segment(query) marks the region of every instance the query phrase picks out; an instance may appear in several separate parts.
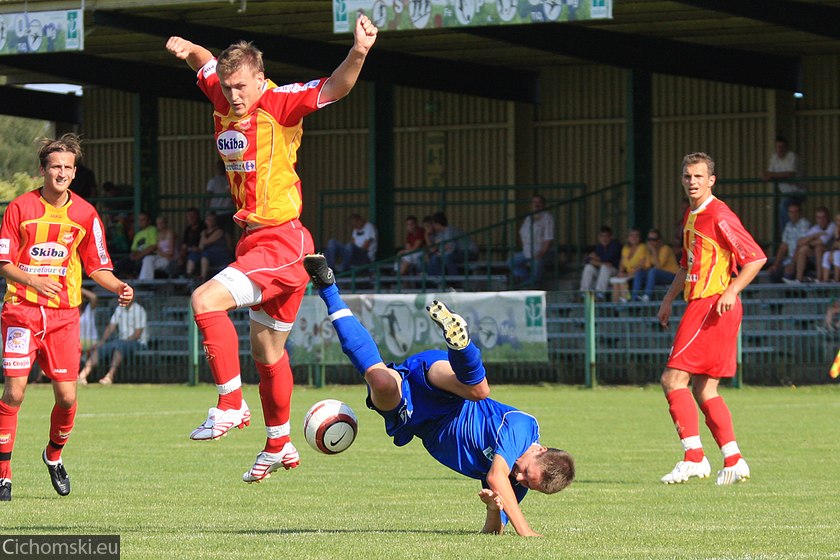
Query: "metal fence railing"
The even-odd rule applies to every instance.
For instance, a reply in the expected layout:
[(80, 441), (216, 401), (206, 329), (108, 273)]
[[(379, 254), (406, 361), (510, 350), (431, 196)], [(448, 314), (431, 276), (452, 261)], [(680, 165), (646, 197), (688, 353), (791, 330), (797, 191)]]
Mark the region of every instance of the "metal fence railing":
[[(676, 327), (685, 307), (683, 302), (675, 302), (670, 329), (663, 331), (656, 319), (658, 301), (621, 303), (596, 302), (588, 308), (583, 293), (547, 292), (548, 363), (495, 363), (487, 369), (492, 383), (525, 383), (554, 382), (586, 385), (603, 384), (640, 384), (657, 383), (664, 367)], [(792, 285), (761, 285), (750, 286), (742, 294), (744, 309), (739, 362), (740, 374), (735, 383), (776, 385), (783, 384), (808, 384), (829, 382), (828, 370), (840, 345), (840, 332), (823, 328), (825, 312), (831, 299), (840, 295), (840, 287), (822, 284)], [(150, 344), (123, 364), (117, 376), (117, 382), (213, 382), (189, 313), (189, 295), (160, 295), (140, 290), (137, 301), (147, 309)], [(240, 342), (241, 371), (245, 383), (256, 383), (259, 379), (250, 356), (247, 310), (238, 310), (232, 314)], [(347, 362), (347, 366), (325, 366), (325, 380), (329, 383), (358, 383), (361, 379)], [(321, 365), (294, 365), (296, 383), (317, 383)], [(103, 293), (96, 314), (100, 334), (110, 318), (115, 302)], [(107, 364), (100, 364), (99, 372), (90, 378), (91, 383), (106, 372)]]

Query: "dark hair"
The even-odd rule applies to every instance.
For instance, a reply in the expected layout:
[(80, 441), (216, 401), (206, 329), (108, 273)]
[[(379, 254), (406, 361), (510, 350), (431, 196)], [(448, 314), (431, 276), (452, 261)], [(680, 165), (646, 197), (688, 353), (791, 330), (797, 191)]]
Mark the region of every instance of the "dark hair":
[(82, 155), (81, 142), (80, 137), (72, 133), (67, 133), (56, 139), (42, 138), (40, 142), (41, 144), (38, 154), (40, 165), (43, 169), (47, 167), (49, 157), (52, 153), (61, 152), (69, 152), (74, 154), (74, 167), (78, 160), (80, 160)]
[(410, 220), (415, 222), (415, 223), (419, 221), (415, 215), (408, 215), (405, 219), (405, 221), (409, 221)]
[(602, 225), (599, 230), (599, 233), (606, 233), (612, 235), (613, 231), (612, 231), (611, 227), (610, 227), (606, 225)]
[(575, 474), (575, 463), (573, 457), (566, 451), (555, 448), (548, 448), (544, 453), (538, 456), (535, 460), (542, 470), (541, 485), (542, 492), (546, 494), (552, 494), (560, 491), (567, 487), (574, 480)]
[(680, 174), (684, 173), (687, 166), (702, 163), (706, 163), (709, 175), (710, 176), (715, 176), (715, 163), (712, 157), (703, 152), (693, 152), (683, 157)]
[(443, 225), (441, 226), (448, 227), (448, 221), (446, 216), (444, 212), (439, 211), (432, 214), (432, 219), (433, 223)]

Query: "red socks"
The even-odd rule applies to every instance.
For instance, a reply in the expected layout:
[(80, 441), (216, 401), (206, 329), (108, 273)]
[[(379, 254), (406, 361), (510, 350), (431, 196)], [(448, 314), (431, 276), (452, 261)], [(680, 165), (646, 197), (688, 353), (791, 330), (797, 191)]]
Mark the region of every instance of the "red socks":
[(718, 396), (702, 403), (700, 407), (706, 418), (706, 424), (711, 432), (716, 442), (724, 455), (724, 467), (732, 467), (742, 457), (736, 443), (733, 424), (730, 412), (722, 397)]
[(273, 453), (280, 452), (286, 443), (290, 441), (290, 428), (289, 421), (290, 417), (291, 399), (293, 388), (293, 376), (289, 361), (288, 354), (284, 353), (282, 357), (275, 363), (270, 366), (256, 362), (256, 367), (260, 377), (259, 388), (267, 435), (265, 451)]
[(674, 390), (666, 394), (666, 398), (669, 404), (669, 412), (673, 420), (676, 430), (685, 450), (684, 461), (699, 462), (703, 459), (704, 455), (699, 435), (699, 416), (692, 393), (688, 388)]
[(17, 425), (19, 407), (12, 407), (1, 401), (0, 402), (0, 478), (4, 478), (11, 479), (12, 474), (10, 461), (14, 444)]
[(60, 459), (62, 450), (74, 426), (74, 420), (77, 408), (77, 403), (75, 403), (69, 408), (63, 408), (54, 404), (50, 419), (50, 440), (46, 450), (46, 458), (50, 461), (56, 461)]
[(217, 386), (219, 393), (217, 408), (224, 410), (241, 408), (242, 402), (239, 356), (238, 335), (232, 322), (225, 311), (214, 311), (195, 315), (195, 321), (203, 337), (204, 348), (213, 379)]

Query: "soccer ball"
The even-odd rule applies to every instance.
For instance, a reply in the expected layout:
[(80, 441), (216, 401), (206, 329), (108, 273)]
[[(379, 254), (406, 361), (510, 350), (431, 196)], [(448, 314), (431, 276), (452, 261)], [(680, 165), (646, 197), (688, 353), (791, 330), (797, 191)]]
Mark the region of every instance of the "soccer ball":
[(306, 440), (313, 449), (325, 454), (336, 454), (346, 450), (354, 441), (357, 431), (357, 419), (353, 410), (344, 402), (334, 399), (327, 399), (315, 403), (306, 414), (304, 421), (304, 432)]

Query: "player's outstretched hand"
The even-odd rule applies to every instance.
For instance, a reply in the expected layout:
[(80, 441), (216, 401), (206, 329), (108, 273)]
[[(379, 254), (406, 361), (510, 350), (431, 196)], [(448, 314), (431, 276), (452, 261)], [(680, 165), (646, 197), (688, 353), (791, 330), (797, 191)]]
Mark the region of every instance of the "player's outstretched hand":
[(118, 304), (124, 307), (129, 305), (133, 301), (134, 297), (134, 290), (130, 285), (126, 283), (122, 283), (119, 291), (118, 298)]
[(177, 36), (171, 36), (166, 43), (166, 50), (181, 60), (186, 60), (193, 50), (194, 44), (187, 40)]
[(504, 510), (502, 498), (498, 493), (488, 489), (483, 489), (478, 493), (479, 497), (489, 510), (500, 511)]
[(376, 40), (378, 33), (378, 29), (365, 14), (360, 13), (357, 18), (354, 33), (354, 41), (356, 46), (362, 49), (365, 53), (372, 47)]

